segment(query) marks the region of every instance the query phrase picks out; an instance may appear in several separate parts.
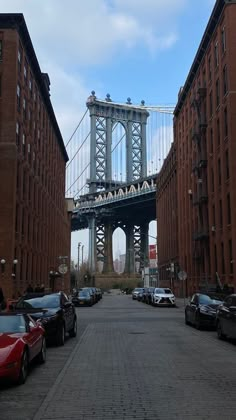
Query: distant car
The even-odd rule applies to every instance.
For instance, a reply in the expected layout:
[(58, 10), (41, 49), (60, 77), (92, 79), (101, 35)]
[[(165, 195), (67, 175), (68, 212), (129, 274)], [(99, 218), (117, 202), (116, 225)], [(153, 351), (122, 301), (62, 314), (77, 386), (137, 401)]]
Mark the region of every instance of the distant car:
[(152, 304), (155, 306), (176, 306), (176, 302), (175, 297), (171, 289), (167, 288), (155, 288), (153, 292), (152, 293)]
[(203, 326), (214, 327), (216, 326), (216, 312), (218, 307), (222, 304), (222, 300), (214, 295), (210, 295), (201, 293), (195, 293), (191, 298), (189, 302), (185, 308), (185, 322), (187, 325), (191, 324), (195, 326), (197, 329), (201, 329)]
[(143, 290), (143, 288), (135, 288), (132, 292), (132, 298), (133, 300), (137, 300), (138, 298), (138, 294), (141, 293), (139, 292)]
[(40, 324), (35, 322), (30, 315), (21, 313), (22, 314), (14, 313), (0, 313), (0, 378), (5, 378), (7, 377), (15, 381), (19, 384), (23, 384), (26, 380), (28, 373), (30, 363), (34, 358), (40, 363), (44, 363), (46, 360), (46, 350), (45, 333), (44, 329)]
[(75, 337), (77, 333), (77, 317), (73, 303), (69, 301), (68, 297), (62, 292), (48, 294), (40, 293), (32, 293), (22, 296), (15, 305), (15, 310), (26, 309), (38, 309), (38, 312), (31, 313), (31, 317), (36, 320), (40, 320), (46, 332), (46, 339), (54, 342), (58, 345), (64, 345), (66, 332), (68, 332), (71, 337)]
[(219, 339), (225, 339), (227, 338), (236, 339), (236, 294), (232, 294), (225, 298), (224, 302), (218, 307), (216, 315), (216, 320), (217, 334)]
[(143, 301), (144, 289), (145, 288), (141, 288), (138, 294), (137, 299), (139, 301)]
[(93, 304), (93, 299), (89, 291), (83, 290), (81, 290), (77, 292), (77, 294), (72, 297), (72, 303), (76, 306), (92, 306)]

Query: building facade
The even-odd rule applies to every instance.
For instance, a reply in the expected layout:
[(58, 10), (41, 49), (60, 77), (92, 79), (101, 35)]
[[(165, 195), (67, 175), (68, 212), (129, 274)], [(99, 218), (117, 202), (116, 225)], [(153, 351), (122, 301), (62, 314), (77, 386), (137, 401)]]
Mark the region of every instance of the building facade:
[(176, 272), (178, 265), (179, 258), (178, 255), (178, 220), (177, 197), (177, 169), (176, 148), (174, 142), (165, 160), (161, 170), (158, 176), (157, 183), (156, 208), (157, 210), (157, 232), (158, 266), (160, 286), (173, 288), (176, 294), (179, 295), (179, 284), (176, 280)]
[(69, 266), (70, 254), (70, 219), (65, 198), (65, 169), (68, 158), (50, 99), (50, 81), (47, 73), (42, 73), (22, 14), (0, 14), (0, 284), (6, 297), (15, 297), (24, 291), (29, 283), (34, 287), (37, 284), (43, 284), (47, 287), (55, 287), (56, 281), (59, 288), (69, 289), (68, 273), (56, 280), (55, 275), (59, 266), (63, 263)]
[(178, 219), (178, 248), (179, 266), (188, 273), (187, 288), (188, 295), (201, 286), (212, 284), (224, 285), (229, 284), (236, 286), (235, 274), (236, 268), (236, 144), (236, 58), (235, 54), (236, 42), (236, 1), (222, 0), (217, 0), (185, 84), (181, 89), (174, 115), (174, 141), (177, 157), (177, 197)]

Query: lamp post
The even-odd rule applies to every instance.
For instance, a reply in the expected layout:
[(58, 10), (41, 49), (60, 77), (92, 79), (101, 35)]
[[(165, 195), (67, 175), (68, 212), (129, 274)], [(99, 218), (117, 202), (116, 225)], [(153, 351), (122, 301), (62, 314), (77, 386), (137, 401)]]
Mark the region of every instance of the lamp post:
[(79, 285), (79, 272), (80, 266), (79, 268), (80, 264), (80, 252), (81, 242), (78, 242), (78, 265), (77, 270), (78, 268), (78, 272), (77, 275), (78, 273), (78, 277), (77, 288)]

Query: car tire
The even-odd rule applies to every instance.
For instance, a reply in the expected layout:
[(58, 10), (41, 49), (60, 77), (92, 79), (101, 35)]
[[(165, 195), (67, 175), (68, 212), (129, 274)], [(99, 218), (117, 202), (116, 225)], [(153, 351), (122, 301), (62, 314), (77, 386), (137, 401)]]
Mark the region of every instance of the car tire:
[(41, 364), (45, 363), (46, 361), (46, 341), (44, 336), (43, 338), (41, 350), (37, 357), (37, 362)]
[(17, 382), (19, 385), (24, 384), (26, 380), (28, 375), (29, 363), (28, 354), (26, 349), (25, 349), (22, 356), (21, 361), (21, 363), (19, 375)]
[(222, 332), (222, 327), (220, 321), (217, 322), (217, 328), (216, 326), (217, 332), (217, 336), (220, 340), (224, 340), (226, 339), (226, 335)]
[(199, 313), (197, 312), (195, 316), (195, 326), (197, 330), (201, 330), (201, 326), (202, 327)]
[(64, 322), (59, 328), (58, 330), (56, 342), (58, 346), (63, 346), (65, 342), (65, 327)]
[(69, 336), (72, 338), (76, 337), (77, 333), (77, 321), (75, 317), (73, 323), (73, 327), (69, 332)]

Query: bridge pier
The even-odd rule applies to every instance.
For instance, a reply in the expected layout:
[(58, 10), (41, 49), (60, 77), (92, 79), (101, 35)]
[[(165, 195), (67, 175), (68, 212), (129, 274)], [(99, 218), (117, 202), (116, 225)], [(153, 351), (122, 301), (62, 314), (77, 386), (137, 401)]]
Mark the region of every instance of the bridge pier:
[(140, 251), (142, 264), (144, 267), (148, 265), (149, 259), (149, 235), (148, 237), (149, 231), (149, 224), (150, 223), (146, 222), (141, 225), (140, 226)]
[(135, 254), (134, 245), (134, 225), (132, 224), (127, 224), (125, 229), (126, 237), (126, 253), (125, 266), (124, 273), (131, 274), (135, 273), (135, 257), (134, 252)]
[(114, 273), (113, 258), (112, 238), (113, 232), (113, 223), (111, 222), (107, 222), (104, 226), (104, 232), (105, 230), (104, 237), (104, 258), (103, 273)]
[(88, 257), (89, 263), (89, 268), (91, 272), (91, 273), (95, 273), (96, 269), (96, 259), (97, 261), (96, 254), (96, 222), (95, 215), (93, 216), (88, 217), (89, 237), (89, 253)]

